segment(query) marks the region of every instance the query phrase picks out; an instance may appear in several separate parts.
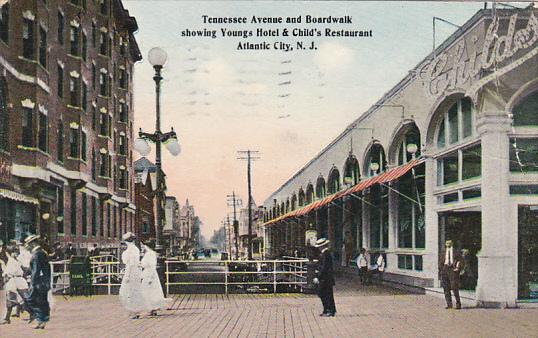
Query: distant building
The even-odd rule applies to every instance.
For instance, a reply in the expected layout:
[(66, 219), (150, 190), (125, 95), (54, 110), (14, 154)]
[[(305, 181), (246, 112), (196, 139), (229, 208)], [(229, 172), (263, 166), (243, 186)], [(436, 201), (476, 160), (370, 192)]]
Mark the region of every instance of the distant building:
[(188, 199), (187, 199), (184, 206), (180, 210), (180, 218), (179, 241), (180, 250), (187, 251), (194, 248), (195, 238), (194, 226), (196, 217), (194, 207), (190, 205)]
[(167, 196), (165, 206), (165, 221), (163, 229), (163, 235), (167, 243), (167, 251), (169, 255), (174, 255), (178, 253), (180, 249), (180, 230), (181, 226), (180, 217), (180, 206), (175, 197), (171, 196)]
[(134, 162), (135, 180), (135, 191), (136, 219), (134, 232), (139, 239), (144, 242), (146, 241), (155, 240), (155, 190), (154, 188), (157, 184), (157, 180), (156, 176), (157, 168), (154, 163), (143, 157)]
[(116, 245), (124, 232), (132, 230), (135, 216), (131, 143), (133, 138), (133, 64), (142, 58), (133, 34), (138, 29), (136, 21), (123, 6), (120, 0), (83, 1), (73, 0), (37, 1), (33, 0), (1, 1), (0, 14), (0, 236), (3, 240), (18, 239), (27, 232), (40, 234), (54, 241), (74, 242), (80, 249), (97, 242), (103, 246)]
[[(262, 253), (263, 243), (263, 239), (259, 224), (261, 220), (263, 224), (263, 208), (260, 209), (252, 199), (251, 211), (252, 219), (252, 243), (253, 257), (260, 257)], [(248, 224), (249, 222), (248, 207), (240, 209), (239, 218), (239, 249), (241, 257), (248, 257)]]

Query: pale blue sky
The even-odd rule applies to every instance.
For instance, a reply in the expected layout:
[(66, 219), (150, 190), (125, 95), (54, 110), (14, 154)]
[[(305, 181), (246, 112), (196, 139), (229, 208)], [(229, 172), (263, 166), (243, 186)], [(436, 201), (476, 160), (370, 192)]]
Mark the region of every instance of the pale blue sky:
[[(188, 196), (205, 225), (202, 232), (208, 237), (227, 214), (226, 197), (233, 190), (246, 201), (246, 164), (237, 160), (235, 151), (249, 148), (261, 151), (262, 160), (253, 163), (253, 197), (259, 204), (315, 155), (351, 122), (365, 111), (432, 50), (432, 16), (439, 16), (460, 26), (483, 6), (483, 2), (317, 2), (281, 1), (231, 2), (209, 1), (158, 1), (124, 0), (124, 5), (138, 21), (139, 29), (136, 37), (144, 58), (151, 47), (160, 46), (169, 53), (169, 61), (163, 73), (163, 131), (172, 126), (178, 131), (183, 152), (176, 159), (167, 154), (164, 159), (164, 168), (168, 176), (169, 193), (176, 196), (182, 205)], [(355, 30), (373, 30), (373, 38), (316, 38), (318, 51), (236, 51), (238, 41), (256, 42), (261, 39), (181, 37), (181, 31), (187, 29), (253, 29), (252, 25), (221, 25), (203, 24), (201, 15), (216, 16), (303, 16), (352, 15), (354, 24), (340, 27)], [(154, 129), (154, 94), (151, 65), (145, 60), (135, 67), (135, 125), (149, 131)], [(438, 23), (437, 42), (442, 42), (456, 28)], [(295, 42), (294, 38), (283, 38), (284, 42)], [(270, 24), (259, 27), (284, 27)], [(305, 24), (299, 27), (319, 27)]]

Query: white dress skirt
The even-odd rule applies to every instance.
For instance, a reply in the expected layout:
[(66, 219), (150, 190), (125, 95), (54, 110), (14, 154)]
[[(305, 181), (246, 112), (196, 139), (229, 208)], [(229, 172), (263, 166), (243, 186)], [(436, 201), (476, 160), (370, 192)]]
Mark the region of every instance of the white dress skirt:
[(127, 243), (127, 249), (122, 254), (122, 262), (125, 266), (125, 271), (119, 292), (120, 302), (125, 309), (131, 312), (139, 312), (145, 310), (145, 303), (142, 291), (142, 273), (140, 263), (140, 252), (134, 243)]
[(145, 310), (149, 311), (161, 309), (165, 309), (167, 307), (169, 299), (165, 298), (156, 268), (157, 264), (157, 256), (154, 251), (146, 247), (146, 252), (141, 261), (142, 269), (142, 290), (145, 302)]

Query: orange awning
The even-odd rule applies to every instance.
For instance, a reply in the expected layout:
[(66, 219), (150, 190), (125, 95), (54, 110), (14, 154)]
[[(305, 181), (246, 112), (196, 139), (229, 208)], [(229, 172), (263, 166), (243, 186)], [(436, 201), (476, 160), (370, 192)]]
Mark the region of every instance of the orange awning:
[(362, 181), (351, 187), (331, 195), (290, 212), (280, 216), (265, 223), (264, 225), (269, 225), (293, 217), (302, 216), (331, 203), (335, 200), (351, 194), (360, 192), (378, 183), (383, 184), (396, 180), (403, 176), (410, 170), (423, 162), (423, 159), (415, 159), (380, 174)]

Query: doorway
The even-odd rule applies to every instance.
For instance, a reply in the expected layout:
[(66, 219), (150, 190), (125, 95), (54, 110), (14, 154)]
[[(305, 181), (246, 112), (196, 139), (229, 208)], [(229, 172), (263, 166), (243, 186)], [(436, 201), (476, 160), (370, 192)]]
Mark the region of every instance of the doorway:
[(538, 206), (519, 206), (518, 209), (518, 299), (527, 299), (538, 300)]
[(439, 252), (442, 252), (444, 246), (445, 240), (451, 239), (454, 243), (454, 247), (462, 252), (464, 263), (464, 269), (461, 275), (461, 283), (460, 288), (467, 290), (475, 290), (478, 278), (478, 263), (477, 254), (481, 248), (481, 211), (463, 211), (459, 212), (451, 211), (445, 212), (439, 214), (439, 224), (440, 228), (439, 235)]

